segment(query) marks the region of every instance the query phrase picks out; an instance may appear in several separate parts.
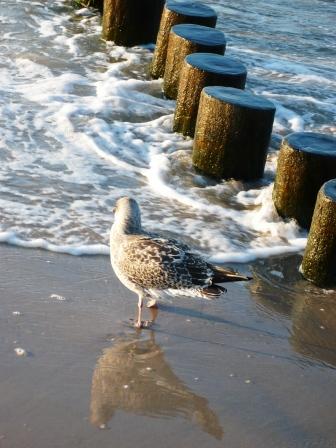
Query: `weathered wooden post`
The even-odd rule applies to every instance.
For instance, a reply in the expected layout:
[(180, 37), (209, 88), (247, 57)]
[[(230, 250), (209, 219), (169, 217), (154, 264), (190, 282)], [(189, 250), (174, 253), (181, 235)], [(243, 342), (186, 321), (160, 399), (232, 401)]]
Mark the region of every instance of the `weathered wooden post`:
[(193, 137), (194, 133), (201, 91), (205, 86), (224, 86), (244, 89), (246, 80), (247, 72), (245, 66), (237, 60), (222, 55), (207, 53), (195, 53), (187, 56), (183, 63), (180, 78), (174, 119), (173, 130), (187, 136)]
[(165, 5), (162, 15), (156, 45), (150, 70), (150, 73), (153, 78), (158, 78), (163, 77), (166, 63), (169, 34), (172, 26), (185, 23), (202, 25), (211, 27), (215, 27), (217, 19), (216, 12), (208, 6), (194, 1), (187, 1), (179, 2), (168, 0)]
[(313, 213), (317, 195), (320, 188), (326, 181), (336, 177), (336, 138), (331, 136), (317, 133), (305, 132), (293, 133), (284, 138), (279, 153), (277, 170), (273, 193), (273, 198), (275, 206), (280, 216), (289, 218), (293, 218), (297, 220), (299, 224), (305, 228), (309, 229)]
[(314, 211), (310, 230), (301, 268), (303, 274), (307, 279), (320, 286), (336, 285), (336, 179), (333, 179), (323, 184), (319, 191)]
[(210, 86), (203, 89), (200, 100), (195, 132), (192, 160), (196, 169), (209, 176), (219, 179), (236, 179), (249, 181), (262, 177), (264, 169), (269, 141), (271, 134), (275, 111), (273, 103), (262, 97), (235, 88), (216, 86)]
[(131, 46), (150, 43), (156, 41), (161, 16), (165, 0), (104, 0), (104, 8), (102, 26), (103, 24), (102, 38), (108, 41), (114, 41), (116, 45)]
[(167, 98), (176, 99), (181, 70), (183, 62), (186, 56), (192, 53), (205, 52), (215, 53), (224, 55), (226, 44), (225, 35), (220, 31), (212, 28), (199, 25), (189, 24), (182, 24), (173, 26), (170, 32), (167, 53), (167, 57), (164, 78), (163, 90)]

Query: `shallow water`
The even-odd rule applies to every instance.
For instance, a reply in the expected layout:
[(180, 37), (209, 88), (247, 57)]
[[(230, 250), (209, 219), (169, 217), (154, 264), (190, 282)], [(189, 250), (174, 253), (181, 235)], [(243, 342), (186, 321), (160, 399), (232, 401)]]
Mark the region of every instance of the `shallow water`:
[(306, 234), (293, 222), (285, 222), (276, 215), (271, 199), (272, 185), (276, 164), (276, 153), (281, 137), (293, 131), (309, 130), (335, 134), (334, 120), (336, 110), (334, 60), (333, 11), (335, 3), (315, 0), (257, 2), (238, 1), (231, 5), (215, 0), (211, 4), (219, 14), (217, 27), (225, 33), (228, 42), (226, 54), (242, 61), (248, 68), (247, 89), (271, 99), (277, 107), (274, 129), (264, 180), (250, 185), (234, 181), (217, 184), (195, 173), (191, 165), (191, 141), (171, 132), (174, 103), (162, 97), (162, 80), (149, 80), (148, 67), (152, 54), (152, 46), (127, 49), (100, 41), (100, 18), (94, 10), (74, 10), (69, 1), (1, 1), (0, 21), (2, 33), (0, 48), (0, 241), (31, 247), (37, 247), (80, 255), (86, 253), (108, 253), (108, 234), (112, 219), (111, 211), (116, 198), (122, 195), (133, 195), (142, 205), (144, 226), (169, 235), (178, 236), (218, 261), (247, 261), (276, 254), (299, 251), (304, 247)]

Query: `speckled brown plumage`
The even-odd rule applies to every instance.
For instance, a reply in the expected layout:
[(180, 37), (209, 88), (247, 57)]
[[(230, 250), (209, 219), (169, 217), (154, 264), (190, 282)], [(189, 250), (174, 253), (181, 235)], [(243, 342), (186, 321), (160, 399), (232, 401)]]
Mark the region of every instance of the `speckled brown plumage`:
[(117, 261), (119, 267), (129, 279), (131, 281), (145, 289), (173, 289), (196, 288), (203, 288), (211, 285), (211, 280), (213, 273), (208, 264), (201, 258), (185, 250), (185, 247), (178, 246), (174, 241), (161, 238), (153, 238), (145, 236), (136, 235), (125, 237), (118, 252), (120, 254)]

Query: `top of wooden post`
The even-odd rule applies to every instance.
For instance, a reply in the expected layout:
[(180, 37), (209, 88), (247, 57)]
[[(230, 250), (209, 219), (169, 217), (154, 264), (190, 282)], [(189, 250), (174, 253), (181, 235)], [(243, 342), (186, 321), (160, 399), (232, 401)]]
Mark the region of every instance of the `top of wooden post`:
[(222, 55), (211, 53), (195, 53), (188, 55), (185, 59), (186, 63), (196, 68), (209, 73), (222, 74), (235, 76), (242, 75), (247, 75), (247, 71), (245, 66), (239, 61), (233, 58), (227, 57)]
[(268, 110), (276, 110), (275, 106), (272, 102), (265, 98), (261, 96), (256, 95), (246, 91), (234, 88), (228, 87), (214, 86), (210, 86), (203, 89), (204, 93), (211, 97), (212, 97), (226, 103), (232, 104), (239, 107), (251, 109)]
[(166, 3), (165, 8), (169, 10), (185, 16), (209, 17), (218, 17), (214, 9), (202, 3), (197, 2), (193, 1), (189, 1), (177, 2), (173, 0), (168, 0)]
[(294, 150), (302, 151), (304, 152), (322, 156), (329, 156), (336, 157), (336, 138), (332, 136), (319, 133), (309, 132), (295, 132), (285, 137), (283, 141)]
[(329, 199), (334, 202), (336, 202), (336, 179), (332, 179), (332, 180), (327, 181), (322, 187), (324, 191), (325, 196)]
[(200, 45), (211, 46), (218, 46), (226, 44), (226, 40), (223, 32), (216, 29), (201, 25), (193, 24), (180, 24), (172, 27), (171, 32), (182, 38)]

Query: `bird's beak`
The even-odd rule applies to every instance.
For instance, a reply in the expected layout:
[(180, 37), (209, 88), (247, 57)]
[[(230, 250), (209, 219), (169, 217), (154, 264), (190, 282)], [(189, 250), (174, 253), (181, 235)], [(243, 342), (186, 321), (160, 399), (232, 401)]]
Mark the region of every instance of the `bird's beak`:
[(116, 207), (113, 207), (112, 212), (112, 214), (115, 214), (116, 210)]

